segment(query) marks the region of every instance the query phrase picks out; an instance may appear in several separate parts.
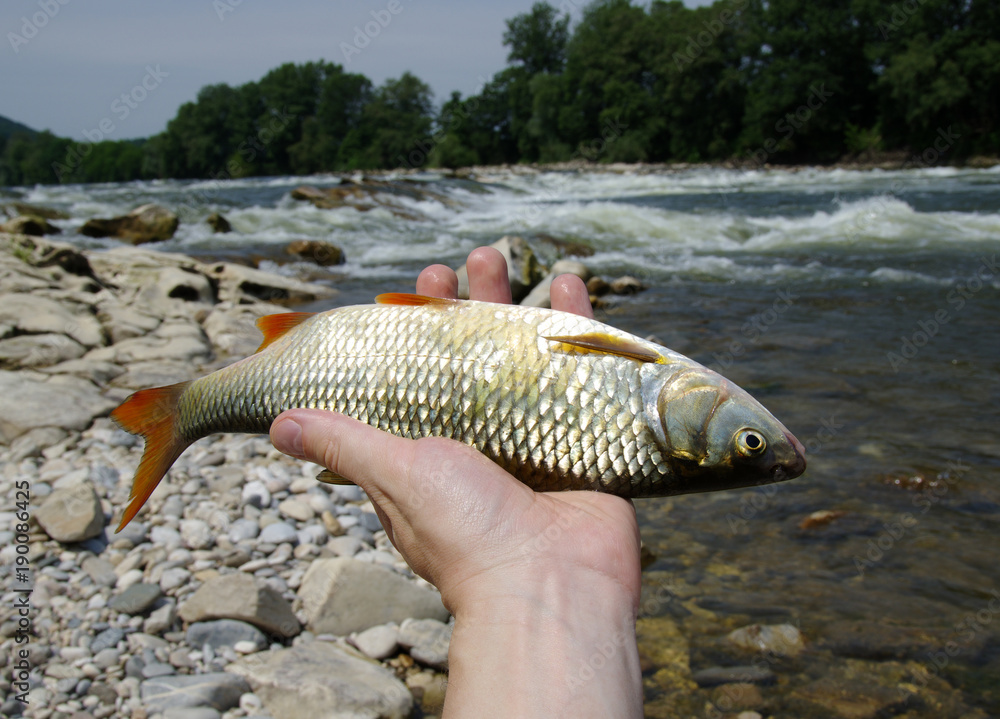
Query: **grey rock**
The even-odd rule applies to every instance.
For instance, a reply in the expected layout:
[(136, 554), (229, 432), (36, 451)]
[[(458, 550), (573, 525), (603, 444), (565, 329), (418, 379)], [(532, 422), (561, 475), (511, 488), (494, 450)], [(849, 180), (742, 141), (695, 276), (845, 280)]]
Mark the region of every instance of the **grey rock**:
[(790, 624), (772, 625), (754, 624), (731, 631), (727, 636), (728, 642), (741, 648), (782, 657), (795, 657), (804, 649), (804, 641), (798, 628)]
[(163, 719), (221, 719), (222, 715), (218, 710), (208, 707), (173, 707), (167, 709), (162, 713)]
[(108, 603), (108, 607), (112, 610), (131, 615), (142, 614), (154, 604), (162, 595), (160, 587), (154, 584), (144, 583), (138, 583), (130, 586), (121, 593), (111, 598)]
[[(160, 712), (197, 707), (207, 707), (223, 712), (238, 705), (240, 696), (249, 690), (247, 683), (243, 678), (234, 674), (220, 672), (190, 676), (168, 676), (145, 680), (141, 686), (141, 696), (143, 704), (149, 712)], [(187, 712), (183, 716), (191, 716)]]
[(769, 669), (752, 666), (735, 666), (733, 667), (712, 667), (694, 672), (691, 678), (701, 687), (708, 687), (731, 683), (745, 683), (771, 685), (776, 681), (776, 675)]
[(25, 458), (41, 456), (43, 450), (59, 443), (67, 437), (67, 433), (59, 427), (40, 427), (28, 431), (15, 439), (10, 445), (10, 461), (19, 462)]
[(385, 659), (394, 653), (398, 644), (399, 628), (392, 624), (386, 624), (369, 628), (362, 632), (351, 635), (349, 640), (357, 649), (370, 658), (378, 660)]
[(349, 558), (336, 558), (314, 561), (304, 576), (298, 592), (311, 632), (345, 635), (390, 622), (400, 622), (407, 618), (431, 618), (445, 620), (449, 617), (437, 592), (417, 585), (395, 572), (379, 565), (365, 563)]
[(116, 541), (126, 540), (134, 546), (146, 542), (149, 530), (149, 525), (143, 522), (134, 520), (118, 532), (110, 535), (109, 540), (113, 542)]
[(36, 521), (51, 538), (64, 543), (78, 542), (101, 535), (104, 525), (104, 517), (99, 497), (90, 482), (82, 482), (74, 486), (55, 490), (47, 498), (35, 514)]
[(163, 662), (154, 661), (145, 664), (141, 673), (143, 678), (150, 679), (157, 677), (167, 676), (175, 674), (177, 670), (171, 665)]
[(268, 647), (267, 637), (256, 627), (246, 622), (229, 619), (193, 623), (189, 626), (184, 639), (191, 647), (200, 648), (207, 643), (214, 651), (224, 646), (233, 647), (237, 642), (246, 641), (252, 642), (258, 651)]
[(363, 542), (359, 539), (352, 536), (345, 535), (332, 538), (327, 543), (327, 548), (340, 557), (350, 557), (356, 555), (364, 546)]
[(179, 532), (171, 527), (163, 526), (154, 526), (150, 532), (150, 539), (153, 544), (164, 547), (169, 551), (180, 547), (182, 543), (181, 537)]
[(159, 585), (161, 590), (165, 592), (169, 592), (182, 586), (187, 583), (191, 576), (191, 572), (181, 567), (173, 567), (163, 571), (161, 575)]
[(117, 581), (118, 577), (111, 562), (96, 556), (90, 556), (83, 560), (81, 567), (94, 582), (96, 585), (109, 587), (114, 586)]
[(176, 606), (174, 602), (170, 601), (152, 612), (143, 624), (143, 631), (148, 634), (155, 635), (160, 634), (171, 627), (176, 617)]
[(259, 535), (260, 531), (259, 525), (255, 521), (245, 518), (241, 518), (234, 521), (229, 527), (228, 538), (234, 543), (255, 538)]
[(178, 614), (185, 622), (192, 623), (209, 619), (236, 619), (248, 622), (267, 632), (284, 637), (291, 637), (299, 633), (301, 627), (288, 602), (276, 590), (254, 577), (240, 573), (219, 576), (205, 582), (179, 609)]
[(104, 649), (117, 647), (118, 642), (124, 639), (124, 630), (118, 627), (109, 627), (97, 635), (92, 641), (90, 647), (91, 652), (96, 654)]
[(81, 357), (87, 351), (82, 345), (65, 335), (48, 333), (17, 336), (9, 339), (0, 340), (0, 366), (9, 369), (46, 367)]
[(400, 626), (398, 637), (399, 645), (409, 649), (412, 657), (423, 664), (439, 669), (446, 670), (448, 666), (448, 653), (452, 632), (452, 625), (444, 623), (435, 619), (407, 619)]
[(95, 665), (101, 669), (106, 670), (119, 664), (121, 658), (121, 654), (116, 648), (108, 647), (98, 652), (93, 656), (92, 661)]
[(8, 442), (33, 428), (57, 426), (63, 430), (83, 430), (90, 426), (94, 419), (107, 413), (117, 405), (115, 401), (104, 397), (93, 384), (75, 377), (62, 376), (49, 378), (35, 373), (21, 372), (11, 372), (0, 370), (0, 442)]
[(277, 522), (263, 528), (258, 536), (258, 540), (262, 543), (267, 543), (275, 545), (288, 542), (291, 543), (296, 543), (298, 539), (298, 534), (295, 528), (283, 522)]
[(231, 665), (226, 669), (245, 677), (271, 715), (285, 719), (311, 719), (319, 716), (344, 719), (401, 719), (410, 715), (413, 704), (411, 692), (391, 672), (376, 664), (350, 655), (333, 645), (322, 642), (307, 642), (293, 648), (253, 655)]
[(359, 518), (360, 522), (360, 526), (372, 533), (379, 531), (383, 529), (380, 521), (374, 512), (362, 512)]
[(214, 537), (210, 527), (205, 521), (197, 519), (188, 519), (180, 521), (180, 531), (181, 539), (185, 547), (196, 550), (212, 548), (214, 542)]
[(239, 303), (262, 301), (266, 302), (299, 303), (329, 298), (336, 293), (333, 289), (322, 285), (305, 283), (294, 279), (268, 273), (248, 267), (226, 263), (219, 263), (214, 265), (204, 267), (206, 274), (218, 284), (218, 295), (220, 300)]
[(9, 325), (25, 335), (34, 335), (50, 333), (67, 336), (83, 346), (90, 348), (105, 345), (104, 334), (100, 323), (87, 306), (81, 306), (66, 302), (61, 302), (34, 293), (30, 294), (0, 294), (0, 324)]
[(260, 509), (268, 507), (271, 502), (271, 494), (264, 482), (258, 480), (254, 480), (244, 485), (242, 492), (242, 500), (244, 504), (249, 504)]

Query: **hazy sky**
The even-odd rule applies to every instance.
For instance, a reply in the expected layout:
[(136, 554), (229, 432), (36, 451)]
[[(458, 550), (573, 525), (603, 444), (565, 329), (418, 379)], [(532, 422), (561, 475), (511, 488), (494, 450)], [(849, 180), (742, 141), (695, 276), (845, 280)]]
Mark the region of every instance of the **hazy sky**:
[[(258, 79), (282, 63), (325, 59), (368, 77), (377, 85), (408, 70), (430, 85), (439, 104), (455, 89), (468, 96), (505, 65), (507, 49), (501, 45), (506, 19), (528, 11), (535, 0), (501, 0), (477, 3), (448, 0), (302, 0), (284, 3), (247, 0), (1, 0), (0, 5), (0, 114), (37, 129), (76, 139), (122, 139), (148, 136), (162, 131), (182, 103), (193, 100), (202, 85), (224, 82), (233, 86)], [(689, 6), (704, 4), (709, 0), (687, 0)], [(579, 8), (589, 0), (575, 0)]]

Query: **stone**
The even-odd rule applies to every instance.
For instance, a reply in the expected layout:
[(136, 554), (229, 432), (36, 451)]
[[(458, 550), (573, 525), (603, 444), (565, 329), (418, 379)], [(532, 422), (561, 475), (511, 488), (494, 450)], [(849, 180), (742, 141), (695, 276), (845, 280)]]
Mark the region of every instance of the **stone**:
[(298, 592), (311, 632), (346, 635), (378, 625), (410, 618), (431, 618), (445, 621), (449, 615), (436, 591), (418, 585), (388, 568), (347, 558), (333, 558), (314, 561), (304, 576)]
[(211, 228), (214, 233), (226, 233), (231, 232), (232, 228), (230, 223), (225, 216), (218, 212), (214, 212), (206, 218), (206, 222)]
[(165, 300), (178, 300), (197, 303), (212, 304), (215, 300), (215, 290), (213, 284), (206, 275), (192, 268), (176, 267), (164, 267), (157, 274), (155, 284), (147, 288), (140, 293), (140, 297), (149, 300), (154, 303), (161, 303)]
[(727, 641), (738, 647), (781, 657), (796, 657), (804, 647), (804, 642), (801, 634), (797, 627), (789, 624), (775, 625), (766, 625), (754, 624), (731, 631), (727, 636)]
[(263, 528), (258, 536), (258, 541), (262, 543), (274, 544), (291, 543), (297, 542), (298, 536), (295, 528), (283, 522), (276, 522)]
[(49, 220), (64, 219), (70, 219), (70, 215), (66, 212), (45, 206), (18, 201), (12, 201), (4, 205), (3, 209), (9, 216), (13, 217), (24, 215), (39, 217)]
[(411, 656), (423, 664), (438, 669), (447, 670), (448, 664), (448, 653), (452, 632), (452, 625), (444, 623), (435, 619), (406, 619), (400, 626), (398, 634), (398, 641), (401, 646), (408, 649)]
[(163, 571), (160, 577), (159, 586), (163, 592), (170, 592), (186, 584), (191, 577), (191, 572), (182, 567), (173, 567)]
[(309, 283), (243, 266), (229, 263), (220, 263), (204, 267), (204, 271), (218, 286), (218, 296), (220, 301), (227, 301), (236, 304), (262, 301), (285, 305), (308, 302), (329, 298), (335, 295), (336, 291), (327, 286)]
[(87, 237), (104, 237), (113, 236), (133, 244), (139, 244), (166, 240), (173, 236), (179, 224), (179, 220), (176, 214), (162, 206), (150, 203), (136, 208), (126, 215), (108, 219), (95, 218), (87, 221), (78, 231)]
[(221, 719), (222, 715), (219, 710), (209, 707), (170, 707), (162, 713), (163, 719)]
[(118, 404), (114, 401), (103, 396), (92, 383), (73, 377), (62, 376), (49, 378), (33, 373), (0, 371), (0, 442), (8, 442), (30, 430), (41, 427), (57, 426), (64, 431), (83, 430), (90, 426), (95, 418), (106, 414)]
[(610, 291), (614, 294), (620, 295), (635, 294), (646, 289), (646, 285), (636, 278), (629, 276), (623, 276), (611, 281), (610, 286)]
[(393, 624), (384, 624), (367, 629), (360, 633), (352, 634), (348, 641), (369, 658), (379, 660), (384, 659), (394, 654), (398, 643), (399, 628)]
[(123, 630), (119, 627), (109, 627), (95, 636), (90, 645), (90, 649), (93, 654), (96, 654), (107, 648), (115, 648), (119, 642), (123, 640), (125, 635)]
[(776, 675), (769, 669), (753, 666), (733, 666), (731, 667), (712, 667), (697, 671), (692, 673), (692, 679), (701, 687), (711, 687), (723, 684), (734, 683), (743, 683), (769, 685), (775, 683)]
[[(141, 683), (141, 696), (143, 704), (149, 713), (198, 707), (208, 707), (221, 712), (237, 706), (241, 695), (249, 690), (246, 680), (236, 674), (219, 672), (189, 676), (167, 676), (149, 679)], [(185, 712), (183, 716), (192, 716)]]
[(210, 549), (214, 544), (214, 537), (210, 527), (205, 521), (198, 519), (187, 519), (180, 522), (180, 535), (183, 545), (188, 548), (193, 550)]
[(343, 264), (346, 260), (343, 250), (339, 247), (331, 243), (319, 240), (294, 240), (286, 246), (286, 252), (298, 259), (312, 262), (321, 266), (331, 266)]
[(257, 651), (268, 647), (268, 641), (265, 635), (253, 625), (242, 621), (229, 619), (193, 623), (189, 626), (185, 635), (185, 641), (192, 647), (199, 649), (208, 644), (214, 651), (224, 646), (233, 647), (239, 642), (248, 641), (252, 643)]
[(51, 538), (63, 543), (80, 542), (100, 535), (104, 527), (104, 517), (100, 499), (90, 482), (82, 482), (74, 486), (53, 491), (35, 513), (35, 519), (42, 528)]
[(9, 325), (18, 332), (24, 334), (36, 334), (53, 333), (67, 336), (85, 347), (97, 347), (105, 344), (104, 332), (98, 318), (93, 315), (91, 307), (62, 302), (36, 294), (0, 293), (0, 324)]
[(95, 556), (90, 556), (83, 560), (81, 567), (94, 582), (98, 586), (113, 587), (117, 581), (118, 577), (114, 570), (114, 565), (110, 562), (102, 558)]
[(178, 613), (183, 620), (190, 623), (212, 619), (237, 619), (248, 622), (269, 633), (285, 637), (294, 636), (300, 632), (301, 627), (288, 602), (273, 588), (252, 576), (241, 573), (224, 575), (208, 580), (179, 608)]
[(9, 369), (46, 367), (81, 357), (87, 351), (82, 345), (65, 335), (49, 333), (22, 335), (0, 341), (0, 368)]
[(0, 232), (5, 232), (13, 234), (20, 234), (34, 236), (41, 236), (61, 233), (61, 229), (42, 217), (30, 215), (20, 215), (0, 225)]
[(231, 524), (227, 535), (230, 541), (234, 543), (255, 538), (259, 535), (260, 530), (257, 522), (246, 518), (241, 518), (236, 520)]
[(343, 650), (329, 643), (312, 641), (291, 648), (251, 655), (228, 666), (227, 670), (244, 677), (272, 716), (284, 719), (311, 719), (315, 717), (334, 717), (402, 719), (411, 715), (413, 700), (411, 693), (390, 671), (369, 661), (349, 655)]
[(172, 600), (157, 609), (151, 612), (148, 618), (143, 622), (143, 631), (148, 634), (153, 635), (158, 635), (169, 629), (173, 624), (176, 617), (176, 605)]
[(278, 509), (280, 513), (292, 519), (304, 522), (313, 518), (315, 514), (311, 506), (305, 501), (294, 497), (285, 500), (278, 504)]
[(271, 500), (271, 494), (265, 483), (259, 480), (252, 480), (243, 486), (241, 494), (243, 503), (262, 509), (270, 506)]
[(108, 603), (108, 607), (112, 610), (131, 615), (142, 614), (152, 606), (162, 595), (160, 587), (154, 584), (142, 583), (137, 583), (130, 586), (121, 593), (111, 598)]

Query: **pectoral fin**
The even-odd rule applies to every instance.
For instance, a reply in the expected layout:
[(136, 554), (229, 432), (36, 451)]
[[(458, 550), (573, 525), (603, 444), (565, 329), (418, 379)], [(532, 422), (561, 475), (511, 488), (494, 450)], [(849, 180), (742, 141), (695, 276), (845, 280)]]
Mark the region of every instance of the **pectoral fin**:
[(633, 340), (625, 339), (605, 333), (589, 333), (573, 336), (559, 336), (545, 337), (545, 339), (570, 345), (577, 348), (592, 352), (609, 354), (628, 358), (642, 362), (647, 362), (664, 364), (667, 360), (656, 350), (638, 343)]
[(325, 469), (316, 475), (316, 480), (323, 483), (337, 485), (353, 485), (355, 483), (327, 469)]

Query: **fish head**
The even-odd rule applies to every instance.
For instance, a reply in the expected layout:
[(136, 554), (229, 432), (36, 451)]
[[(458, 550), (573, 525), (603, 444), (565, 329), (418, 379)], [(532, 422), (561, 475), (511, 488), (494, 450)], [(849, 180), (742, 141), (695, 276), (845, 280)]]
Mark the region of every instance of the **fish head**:
[(684, 369), (669, 378), (657, 394), (656, 408), (662, 433), (657, 432), (678, 482), (676, 493), (702, 492), (766, 484), (796, 478), (806, 469), (805, 448), (775, 417), (747, 392), (715, 372), (702, 367)]

